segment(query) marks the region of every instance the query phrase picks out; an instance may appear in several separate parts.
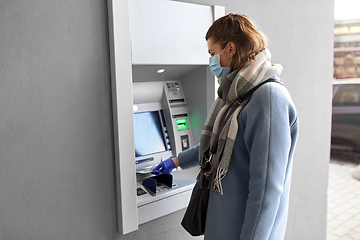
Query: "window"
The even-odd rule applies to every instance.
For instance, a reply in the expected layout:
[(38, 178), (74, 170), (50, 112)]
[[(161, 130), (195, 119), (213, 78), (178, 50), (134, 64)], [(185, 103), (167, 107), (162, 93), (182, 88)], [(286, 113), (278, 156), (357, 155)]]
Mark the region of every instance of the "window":
[(334, 85), (334, 90), (333, 95), (334, 93), (333, 100), (333, 106), (360, 106), (360, 84), (337, 84), (339, 85)]

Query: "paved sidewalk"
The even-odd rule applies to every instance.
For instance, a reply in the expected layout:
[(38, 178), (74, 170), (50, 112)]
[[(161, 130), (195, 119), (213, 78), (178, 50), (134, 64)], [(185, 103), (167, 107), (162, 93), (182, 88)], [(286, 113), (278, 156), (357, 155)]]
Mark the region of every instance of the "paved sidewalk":
[(331, 161), (329, 167), (328, 203), (327, 228), (327, 240), (360, 240), (360, 182), (352, 177), (352, 174), (357, 165), (335, 161)]

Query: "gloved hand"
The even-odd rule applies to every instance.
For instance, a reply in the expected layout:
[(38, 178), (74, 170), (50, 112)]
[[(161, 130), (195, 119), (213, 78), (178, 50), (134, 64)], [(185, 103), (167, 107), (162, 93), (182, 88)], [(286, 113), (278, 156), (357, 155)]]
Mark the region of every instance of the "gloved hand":
[(171, 157), (163, 161), (153, 169), (152, 174), (158, 175), (161, 174), (171, 174), (171, 173), (176, 167), (172, 159), (175, 158), (171, 156)]

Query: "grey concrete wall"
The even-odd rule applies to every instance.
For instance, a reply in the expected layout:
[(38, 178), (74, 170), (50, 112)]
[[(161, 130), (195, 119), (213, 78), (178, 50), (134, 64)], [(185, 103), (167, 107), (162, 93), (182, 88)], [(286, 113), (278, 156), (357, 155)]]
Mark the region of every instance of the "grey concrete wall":
[[(48, 1), (44, 0), (12, 1), (0, 0), (0, 212), (0, 240), (77, 239), (112, 240), (110, 239), (191, 239), (179, 225), (183, 210), (140, 226), (138, 231), (121, 237), (116, 231), (116, 211), (110, 75), (107, 2), (98, 0), (70, 0)], [(246, 13), (268, 35), (274, 62), (284, 65), (283, 79), (293, 97), (299, 113), (301, 131), (295, 157), (289, 224), (286, 239), (325, 239), (327, 173), (329, 154), (331, 101), (333, 18), (333, 1), (323, 0), (288, 1), (282, 0), (269, 1), (205, 0), (192, 0), (187, 2), (211, 5), (215, 4), (225, 6), (227, 12)]]
[(0, 240), (79, 239), (87, 239), (102, 240), (115, 238), (116, 217), (115, 212), (114, 162), (112, 140), (112, 124), (107, 5), (106, 1), (93, 0), (67, 1), (50, 1), (44, 0), (14, 1), (0, 0), (0, 7)]

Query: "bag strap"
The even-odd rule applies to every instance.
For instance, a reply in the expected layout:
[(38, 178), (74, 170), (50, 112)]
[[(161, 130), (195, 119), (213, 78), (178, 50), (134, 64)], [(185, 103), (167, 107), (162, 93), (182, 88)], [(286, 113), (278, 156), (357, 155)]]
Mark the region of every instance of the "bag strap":
[[(271, 82), (276, 82), (280, 84), (283, 84), (274, 76), (263, 82), (259, 84), (253, 88), (249, 91), (242, 95), (235, 101), (234, 102), (230, 108), (229, 112), (226, 118), (223, 122), (217, 134), (213, 144), (210, 151), (210, 156), (214, 155), (217, 149), (218, 144), (219, 136), (224, 127), (226, 123), (232, 115), (235, 110), (239, 107), (242, 102), (250, 98), (253, 93), (260, 87), (265, 84)], [(209, 160), (211, 159), (210, 157)]]

